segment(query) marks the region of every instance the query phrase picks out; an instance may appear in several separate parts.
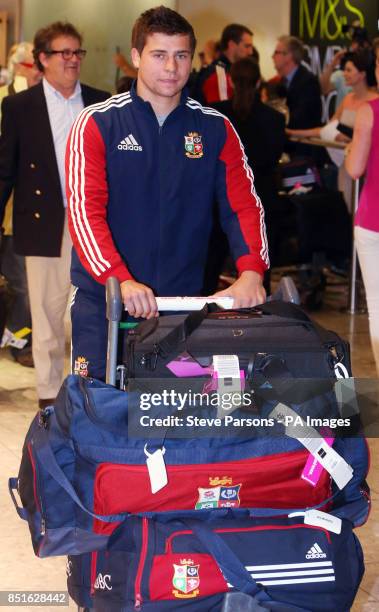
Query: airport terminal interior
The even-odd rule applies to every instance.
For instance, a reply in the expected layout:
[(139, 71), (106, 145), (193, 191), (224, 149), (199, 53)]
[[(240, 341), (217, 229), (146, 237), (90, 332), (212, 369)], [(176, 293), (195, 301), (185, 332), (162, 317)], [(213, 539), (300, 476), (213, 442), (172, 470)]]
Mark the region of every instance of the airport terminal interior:
[[(291, 276), (297, 288), (301, 305), (313, 320), (350, 342), (353, 376), (358, 379), (376, 379), (379, 370), (372, 350), (368, 311), (375, 300), (368, 299), (356, 256), (352, 228), (365, 168), (359, 173), (348, 159), (354, 146), (354, 123), (360, 104), (375, 108), (375, 121), (370, 127), (378, 136), (370, 141), (371, 185), (374, 154), (378, 154), (379, 130), (378, 80), (379, 72), (378, 4), (375, 0), (343, 2), (300, 0), (167, 0), (164, 5), (179, 12), (193, 26), (199, 43), (194, 58), (194, 72), (187, 71), (192, 97), (207, 105), (206, 118), (236, 113), (236, 125), (246, 130), (244, 143), (264, 205), (272, 265), (271, 276), (265, 273), (265, 287), (274, 292), (283, 277)], [(36, 61), (42, 60), (46, 78), (54, 62), (71, 62), (81, 82), (88, 83), (98, 105), (105, 111), (108, 92), (121, 94), (119, 101), (130, 108), (140, 92), (134, 82), (138, 70), (130, 58), (132, 25), (141, 13), (159, 4), (152, 0), (79, 0), (63, 3), (57, 0), (0, 0), (0, 70), (1, 85), (8, 87), (7, 56), (13, 44), (32, 40), (38, 28), (59, 20), (72, 22), (85, 37), (82, 43), (74, 32), (60, 37), (76, 48), (42, 50)], [(17, 516), (8, 491), (8, 478), (18, 474), (25, 436), (36, 410), (49, 404), (50, 392), (37, 393), (35, 368), (18, 363), (17, 353), (4, 342), (0, 352), (0, 609), (4, 604), (4, 591), (67, 591), (65, 556), (38, 559), (33, 553), (28, 526)], [(367, 438), (370, 455), (368, 481), (371, 491), (371, 509), (367, 522), (355, 530), (364, 551), (365, 574), (350, 612), (379, 612), (379, 443), (377, 421)], [(200, 274), (206, 269), (203, 296), (229, 287), (237, 275), (219, 226), (214, 224), (209, 254)], [(72, 204), (74, 179), (70, 174), (72, 234), (83, 232), (84, 239), (74, 237), (76, 249), (84, 252), (74, 263), (94, 285), (90, 267), (102, 269), (104, 259), (91, 251), (91, 229), (83, 231), (79, 211)], [(300, 95), (315, 86), (315, 118), (309, 126), (291, 123), (290, 87), (301, 70), (305, 76)], [(208, 154), (202, 135), (191, 130), (179, 140), (183, 159), (195, 163)], [(148, 146), (133, 134), (134, 127), (117, 136), (118, 152), (140, 162)], [(249, 186), (248, 195), (256, 208), (254, 226), (261, 242), (255, 253), (262, 273), (267, 265), (267, 250), (254, 192)], [(70, 373), (72, 343), (69, 298), (64, 318), (65, 336), (64, 376)], [(28, 70), (37, 70), (29, 43), (12, 63)], [(228, 24), (244, 24), (238, 43), (231, 39), (219, 45), (221, 33)], [(244, 77), (253, 83), (250, 99), (242, 96), (242, 105), (228, 106), (230, 99), (238, 97)], [(118, 173), (119, 179), (144, 184), (145, 176), (141, 165), (138, 170)], [(59, 178), (64, 185), (64, 143), (55, 144)], [(189, 173), (184, 181), (196, 200), (202, 186)], [(336, 98), (340, 93), (352, 103), (335, 119)], [(83, 107), (77, 97), (76, 80), (71, 92), (72, 112), (76, 117)], [(233, 237), (238, 248), (245, 248), (242, 212), (239, 226)], [(9, 103), (2, 106), (6, 141), (10, 142)], [(62, 222), (62, 251), (72, 249), (67, 226)], [(344, 90), (329, 84), (335, 71), (345, 79)], [(1, 167), (6, 154), (0, 146), (0, 188), (8, 179)], [(254, 127), (250, 135), (248, 125), (254, 108), (260, 109), (262, 120), (253, 117)], [(241, 155), (238, 163), (246, 169), (240, 184), (252, 178)], [(25, 164), (25, 174), (37, 172), (34, 158)], [(109, 225), (116, 234), (121, 224), (109, 214)], [(40, 221), (40, 212), (32, 210), (30, 228)], [(377, 225), (371, 229), (378, 241), (378, 210), (371, 213)], [(167, 117), (158, 113), (151, 103), (161, 130)], [(34, 277), (37, 288), (45, 270), (38, 267)], [(44, 200), (39, 185), (33, 185), (33, 196)], [(218, 74), (216, 99), (208, 100), (215, 87), (214, 74)], [(253, 140), (257, 133), (262, 140), (258, 153)], [(23, 611), (30, 607), (12, 605), (4, 609)], [(187, 102), (191, 111), (199, 109), (197, 101)], [(101, 172), (92, 171), (97, 180), (106, 182)], [(117, 198), (118, 188), (109, 191), (112, 211), (112, 197)], [(75, 291), (68, 281), (70, 295), (75, 306)], [(172, 266), (175, 257), (170, 253), (165, 266)], [(44, 78), (45, 95), (53, 97)], [(70, 599), (68, 609), (77, 610), (77, 604)], [(85, 325), (86, 311), (82, 306), (81, 322)], [(167, 160), (175, 149), (166, 146)], [(236, 179), (229, 192), (241, 187)], [(260, 167), (261, 153), (268, 167)], [(7, 292), (0, 281), (0, 297)], [(35, 82), (24, 87), (29, 94)], [(250, 100), (251, 109), (246, 112), (246, 99)], [(305, 103), (306, 111), (312, 113), (311, 104)], [(70, 114), (61, 114), (62, 125)], [(213, 171), (202, 174), (204, 182)], [(208, 212), (215, 210), (212, 198)], [(60, 258), (50, 253), (45, 259)], [(36, 88), (43, 75), (36, 76)], [(370, 231), (367, 220), (361, 226)], [(47, 242), (51, 239), (50, 232), (45, 232)], [(176, 181), (176, 171), (168, 179)], [(294, 63), (286, 65), (288, 55)], [(86, 257), (90, 264), (84, 272)], [(297, 59), (300, 49), (304, 60)], [(35, 609), (55, 610), (47, 606)], [(241, 52), (243, 40), (247, 49)], [(367, 267), (373, 269), (373, 258)], [(67, 127), (67, 137), (73, 121)]]

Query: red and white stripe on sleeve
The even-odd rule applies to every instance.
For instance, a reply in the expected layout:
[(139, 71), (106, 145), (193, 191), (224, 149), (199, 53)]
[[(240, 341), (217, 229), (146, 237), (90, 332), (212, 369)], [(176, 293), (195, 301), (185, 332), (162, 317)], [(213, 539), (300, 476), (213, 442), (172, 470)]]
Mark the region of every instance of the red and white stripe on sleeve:
[[(112, 107), (112, 98), (105, 102), (85, 108), (80, 114), (73, 125), (68, 141), (66, 151), (66, 184), (69, 228), (75, 249), (84, 268), (100, 283), (104, 284), (109, 276), (116, 276), (120, 282), (133, 278), (132, 277), (116, 248), (106, 218), (106, 211), (108, 203), (108, 188), (106, 176), (105, 146), (98, 127), (93, 117), (95, 112), (104, 112)], [(120, 101), (113, 103), (120, 107)]]

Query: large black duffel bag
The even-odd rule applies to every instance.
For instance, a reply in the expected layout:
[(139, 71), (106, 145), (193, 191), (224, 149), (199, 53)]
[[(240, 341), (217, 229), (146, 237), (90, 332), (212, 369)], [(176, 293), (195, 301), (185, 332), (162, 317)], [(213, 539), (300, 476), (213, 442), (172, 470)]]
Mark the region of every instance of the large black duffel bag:
[(233, 354), (238, 356), (241, 370), (244, 369), (246, 380), (251, 380), (257, 361), (262, 362), (262, 357), (273, 356), (282, 363), (281, 376), (284, 368), (290, 378), (307, 379), (311, 378), (326, 379), (351, 376), (351, 369), (349, 345), (334, 332), (325, 329), (311, 320), (300, 308), (295, 305), (278, 301), (265, 304), (253, 309), (244, 309), (233, 311), (220, 311), (212, 305), (188, 315), (173, 315), (145, 321), (141, 323), (125, 337), (123, 360), (127, 368), (127, 378), (164, 378), (173, 376), (172, 370), (167, 366), (176, 360), (192, 358), (204, 368), (204, 376), (210, 375), (208, 368), (212, 365), (213, 355)]

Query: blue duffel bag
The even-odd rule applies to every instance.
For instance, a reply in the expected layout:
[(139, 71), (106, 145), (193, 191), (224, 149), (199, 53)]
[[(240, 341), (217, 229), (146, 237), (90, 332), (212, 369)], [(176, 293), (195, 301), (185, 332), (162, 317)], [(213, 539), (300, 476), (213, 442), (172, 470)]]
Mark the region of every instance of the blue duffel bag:
[[(256, 515), (284, 514), (293, 510), (314, 507), (330, 510), (357, 525), (366, 521), (369, 508), (369, 496), (365, 479), (368, 468), (367, 444), (362, 437), (334, 438), (333, 449), (352, 467), (352, 478), (340, 491), (324, 469), (315, 486), (301, 477), (310, 454), (297, 439), (285, 436), (232, 437), (179, 439), (165, 438), (164, 443), (168, 484), (153, 494), (146, 462), (146, 440), (128, 437), (128, 407), (129, 395), (99, 381), (69, 375), (61, 389), (55, 406), (36, 416), (26, 437), (19, 476), (9, 480), (10, 491), (20, 516), (28, 521), (35, 553), (40, 557), (71, 554), (75, 555), (105, 548), (109, 537), (117, 524), (131, 514), (146, 514), (159, 511), (165, 514), (177, 511), (193, 512), (194, 517), (210, 508), (232, 507), (238, 510), (253, 509)], [(162, 446), (162, 440), (148, 440), (149, 453)], [(18, 507), (15, 496), (15, 488), (19, 493), (23, 507)]]
[[(338, 535), (319, 526), (304, 524), (302, 516), (290, 518), (267, 517), (263, 518), (236, 517), (231, 510), (216, 510), (203, 520), (180, 518), (165, 521), (161, 514), (150, 518), (133, 517), (124, 522), (111, 536), (107, 550), (96, 553), (96, 576), (94, 584), (93, 606), (96, 612), (125, 612), (137, 609), (158, 612), (185, 610), (189, 612), (222, 611), (226, 595), (237, 591), (247, 595), (243, 610), (275, 610), (283, 612), (347, 612), (351, 607), (364, 571), (362, 550), (349, 521), (342, 521), (341, 531)], [(235, 612), (233, 607), (226, 608), (227, 610)]]

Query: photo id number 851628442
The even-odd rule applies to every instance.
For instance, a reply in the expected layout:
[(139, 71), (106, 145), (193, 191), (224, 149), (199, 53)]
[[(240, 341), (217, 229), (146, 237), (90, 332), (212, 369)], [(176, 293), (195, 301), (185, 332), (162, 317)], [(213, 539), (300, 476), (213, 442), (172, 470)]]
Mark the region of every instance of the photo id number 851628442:
[(45, 606), (69, 606), (69, 597), (67, 591), (0, 591), (0, 606)]

